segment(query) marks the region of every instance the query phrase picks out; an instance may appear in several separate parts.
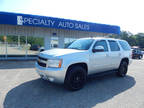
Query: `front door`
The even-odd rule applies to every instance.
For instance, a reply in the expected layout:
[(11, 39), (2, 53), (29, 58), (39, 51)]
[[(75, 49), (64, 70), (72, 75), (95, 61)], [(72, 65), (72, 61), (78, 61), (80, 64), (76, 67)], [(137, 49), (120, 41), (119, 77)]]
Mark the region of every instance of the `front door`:
[(90, 63), (90, 69), (89, 67), (90, 74), (101, 72), (108, 70), (109, 70), (110, 66), (109, 49), (108, 51), (108, 49), (107, 42), (104, 40), (98, 40), (100, 41), (96, 41), (95, 46), (94, 44), (93, 48), (97, 46), (103, 46), (104, 47), (104, 51), (100, 52), (93, 52), (91, 53), (89, 59), (90, 57), (89, 65)]

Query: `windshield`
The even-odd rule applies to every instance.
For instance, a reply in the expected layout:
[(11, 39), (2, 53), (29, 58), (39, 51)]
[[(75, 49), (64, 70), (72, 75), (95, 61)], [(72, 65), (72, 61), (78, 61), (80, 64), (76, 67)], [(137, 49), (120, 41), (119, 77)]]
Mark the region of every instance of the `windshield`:
[(88, 50), (90, 47), (94, 40), (92, 39), (80, 39), (75, 41), (66, 48), (70, 49), (74, 49), (83, 50)]

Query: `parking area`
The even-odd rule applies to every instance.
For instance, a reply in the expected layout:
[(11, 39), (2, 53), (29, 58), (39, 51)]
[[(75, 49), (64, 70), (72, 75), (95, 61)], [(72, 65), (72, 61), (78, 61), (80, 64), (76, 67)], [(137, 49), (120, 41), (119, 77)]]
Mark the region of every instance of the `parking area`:
[(35, 71), (34, 66), (35, 61), (1, 61), (0, 64), (0, 108), (144, 108), (144, 60), (133, 60), (133, 62), (129, 67), (128, 75), (124, 78), (120, 78), (115, 76), (115, 74), (108, 75), (95, 78), (91, 79), (89, 79), (86, 85), (83, 89), (80, 90), (75, 92), (71, 92), (64, 89), (65, 88), (61, 85), (53, 84), (47, 81), (45, 81), (41, 79), (40, 78)]

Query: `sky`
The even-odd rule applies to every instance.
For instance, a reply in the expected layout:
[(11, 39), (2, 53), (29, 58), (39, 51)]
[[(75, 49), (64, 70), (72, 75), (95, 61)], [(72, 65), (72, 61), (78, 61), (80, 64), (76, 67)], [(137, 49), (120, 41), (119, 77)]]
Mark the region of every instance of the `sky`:
[(121, 27), (121, 30), (128, 31), (134, 34), (139, 33), (144, 33), (144, 8), (143, 3), (144, 5), (144, 0), (0, 0), (0, 11), (9, 12), (21, 13), (28, 14), (38, 15), (55, 17), (69, 19), (84, 21), (98, 23), (114, 25), (117, 25)]

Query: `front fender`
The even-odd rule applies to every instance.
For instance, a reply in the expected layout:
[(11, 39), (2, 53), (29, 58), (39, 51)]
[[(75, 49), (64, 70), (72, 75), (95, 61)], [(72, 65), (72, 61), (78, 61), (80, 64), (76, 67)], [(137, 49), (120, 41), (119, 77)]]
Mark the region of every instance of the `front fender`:
[(88, 55), (83, 55), (77, 56), (79, 55), (72, 55), (74, 56), (66, 57), (64, 59), (64, 66), (66, 70), (67, 70), (69, 66), (77, 63), (86, 63), (88, 65), (89, 64), (89, 60)]

